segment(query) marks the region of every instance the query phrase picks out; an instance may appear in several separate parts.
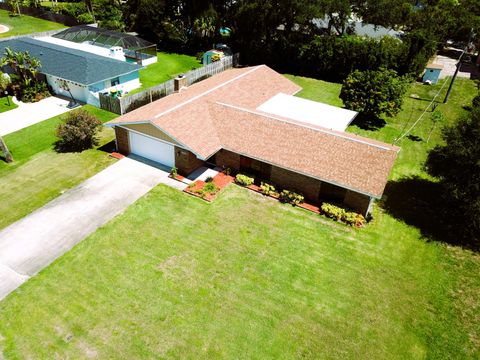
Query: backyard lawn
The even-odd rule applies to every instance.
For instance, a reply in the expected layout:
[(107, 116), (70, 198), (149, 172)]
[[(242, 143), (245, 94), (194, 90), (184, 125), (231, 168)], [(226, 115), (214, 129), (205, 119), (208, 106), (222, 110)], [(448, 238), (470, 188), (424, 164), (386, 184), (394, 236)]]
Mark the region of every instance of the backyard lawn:
[(171, 79), (182, 73), (185, 73), (191, 70), (203, 66), (195, 57), (186, 55), (172, 53), (158, 52), (157, 56), (158, 60), (157, 63), (151, 64), (144, 69), (140, 70), (140, 80), (142, 84), (141, 88), (133, 90), (130, 94), (133, 94), (162, 83)]
[(8, 11), (4, 10), (0, 10), (0, 23), (9, 27), (10, 31), (0, 34), (0, 38), (22, 35), (33, 33), (65, 28), (66, 27), (62, 24), (48, 21), (24, 15), (15, 17), (11, 17)]
[[(53, 144), (56, 140), (54, 131), (64, 115), (60, 115), (5, 136), (4, 139), (15, 160), (11, 165), (0, 160), (0, 180), (2, 184), (0, 188), (0, 229), (5, 227), (47, 203), (65, 191), (96, 173), (115, 161), (105, 152), (94, 149), (78, 153), (71, 153), (59, 154), (52, 150)], [(104, 122), (113, 119), (116, 115), (87, 105), (83, 108), (95, 114)], [(103, 128), (100, 138), (100, 145), (105, 144), (113, 140), (113, 131), (108, 128)]]
[[(436, 185), (421, 168), (428, 149), (439, 142), (439, 128), (435, 129), (427, 145), (426, 140), (431, 124), (430, 117), (399, 143), (402, 147), (384, 198), (374, 209), (373, 221), (362, 229), (351, 228), (306, 211), (286, 205), (231, 184), (210, 204), (173, 189), (160, 185), (24, 285), (0, 303), (0, 355), (7, 359), (88, 358), (139, 359), (143, 358), (350, 359), (479, 359), (480, 352), (480, 254), (445, 243), (441, 237), (426, 236), (424, 224), (417, 217), (438, 227), (427, 203), (422, 202), (421, 193)], [(414, 84), (409, 92), (425, 100), (407, 99), (402, 113), (378, 130), (364, 130), (352, 125), (348, 130), (390, 142), (419, 115), (436, 88)], [(453, 122), (474, 95), (473, 81), (461, 80), (456, 83), (450, 102), (437, 108), (446, 114), (446, 122)], [(298, 95), (338, 104), (339, 85), (294, 77), (306, 89)], [(35, 155), (18, 169), (28, 165), (45, 151)], [(8, 199), (5, 191), (0, 200)]]
[[(433, 126), (430, 109), (410, 134), (412, 136), (405, 136), (400, 142), (396, 143), (401, 149), (391, 175), (391, 179), (397, 179), (405, 177), (414, 176), (429, 178), (422, 168), (429, 150), (441, 141), (441, 129), (444, 125), (453, 123), (461, 116), (467, 112), (466, 107), (470, 106), (471, 102), (477, 91), (475, 83), (471, 80), (459, 78), (456, 82), (451, 95), (447, 104), (442, 104), (448, 86), (444, 86), (442, 91), (436, 100), (437, 106), (436, 110), (444, 113), (445, 121), (439, 121), (433, 129), (427, 144), (428, 136)], [(386, 125), (376, 130), (365, 130), (356, 125), (352, 125), (346, 130), (360, 135), (380, 140), (390, 144), (414, 123), (421, 115), (435, 95), (441, 88), (444, 81), (450, 81), (449, 77), (435, 85), (429, 86), (418, 83), (413, 84), (406, 95), (402, 111), (395, 117), (386, 119)], [(312, 79), (288, 75), (286, 76), (304, 88), (297, 96), (326, 103), (337, 106), (343, 106), (342, 100), (338, 98), (341, 88), (341, 84), (333, 83)]]

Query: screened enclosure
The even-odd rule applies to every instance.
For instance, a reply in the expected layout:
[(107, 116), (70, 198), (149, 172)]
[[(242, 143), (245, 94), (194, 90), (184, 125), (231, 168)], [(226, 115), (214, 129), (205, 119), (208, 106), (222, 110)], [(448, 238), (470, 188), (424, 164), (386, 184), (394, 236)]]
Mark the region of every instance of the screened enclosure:
[(145, 60), (151, 58), (156, 58), (157, 54), (157, 49), (156, 45), (133, 35), (94, 27), (86, 25), (82, 25), (69, 28), (58, 33), (52, 36), (60, 39), (77, 43), (86, 43), (92, 45), (106, 48), (110, 48), (118, 46), (122, 47), (127, 61), (141, 63)]

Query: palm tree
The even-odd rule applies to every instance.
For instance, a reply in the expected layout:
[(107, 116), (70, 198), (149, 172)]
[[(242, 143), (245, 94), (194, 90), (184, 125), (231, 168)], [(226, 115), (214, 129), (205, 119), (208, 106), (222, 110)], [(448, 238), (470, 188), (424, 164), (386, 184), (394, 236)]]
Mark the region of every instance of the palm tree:
[(30, 55), (28, 51), (22, 52), (23, 51), (16, 52), (7, 47), (5, 50), (4, 56), (0, 59), (0, 67), (7, 66), (12, 70), (11, 77), (13, 83), (19, 85), (22, 89), (30, 86), (37, 81), (38, 70), (41, 66), (40, 61), (34, 57)]

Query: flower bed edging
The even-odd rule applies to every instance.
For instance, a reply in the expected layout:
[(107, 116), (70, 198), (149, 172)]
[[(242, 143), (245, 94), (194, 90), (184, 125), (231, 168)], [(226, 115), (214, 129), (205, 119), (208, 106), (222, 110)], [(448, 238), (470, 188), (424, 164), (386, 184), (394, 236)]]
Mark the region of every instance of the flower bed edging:
[[(318, 215), (322, 215), (328, 218), (322, 211), (321, 207), (307, 203), (308, 202), (303, 202), (301, 203), (292, 205), (314, 213)], [(237, 183), (235, 183), (239, 186), (261, 194), (264, 196), (266, 196), (280, 201), (279, 196), (269, 195), (264, 194), (259, 186), (253, 184), (246, 186), (241, 185)], [(355, 225), (351, 225), (340, 220), (336, 221), (333, 219), (336, 222), (338, 222), (348, 226), (350, 226), (358, 228), (364, 227), (364, 225), (360, 226)]]

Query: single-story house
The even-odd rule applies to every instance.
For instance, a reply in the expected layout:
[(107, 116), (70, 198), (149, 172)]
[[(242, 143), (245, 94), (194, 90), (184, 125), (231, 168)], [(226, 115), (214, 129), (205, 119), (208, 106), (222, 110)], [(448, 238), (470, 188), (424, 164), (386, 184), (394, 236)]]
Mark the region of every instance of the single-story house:
[[(117, 150), (124, 154), (132, 153), (171, 167), (175, 166), (180, 174), (188, 174), (200, 166), (208, 164), (252, 174), (281, 188), (288, 189), (302, 193), (309, 201), (331, 201), (344, 204), (363, 214), (368, 214), (373, 200), (381, 197), (399, 149), (394, 146), (342, 131), (357, 113), (321, 104), (317, 107), (306, 100), (292, 97), (302, 88), (265, 65), (253, 67), (230, 69), (117, 118), (106, 124), (115, 129)], [(296, 113), (290, 107), (283, 111), (275, 106), (280, 99), (299, 109)], [(333, 119), (337, 119), (341, 124), (335, 125)]]
[(122, 61), (71, 48), (66, 47), (30, 38), (18, 38), (12, 40), (0, 41), (0, 54), (4, 54), (7, 47), (14, 51), (27, 51), (41, 62), (40, 73), (44, 75), (46, 81), (54, 93), (70, 97), (69, 93), (60, 86), (63, 81), (67, 83), (71, 93), (75, 100), (99, 107), (98, 93), (114, 89), (128, 92), (141, 86), (139, 78), (139, 71), (142, 67), (136, 64)]

